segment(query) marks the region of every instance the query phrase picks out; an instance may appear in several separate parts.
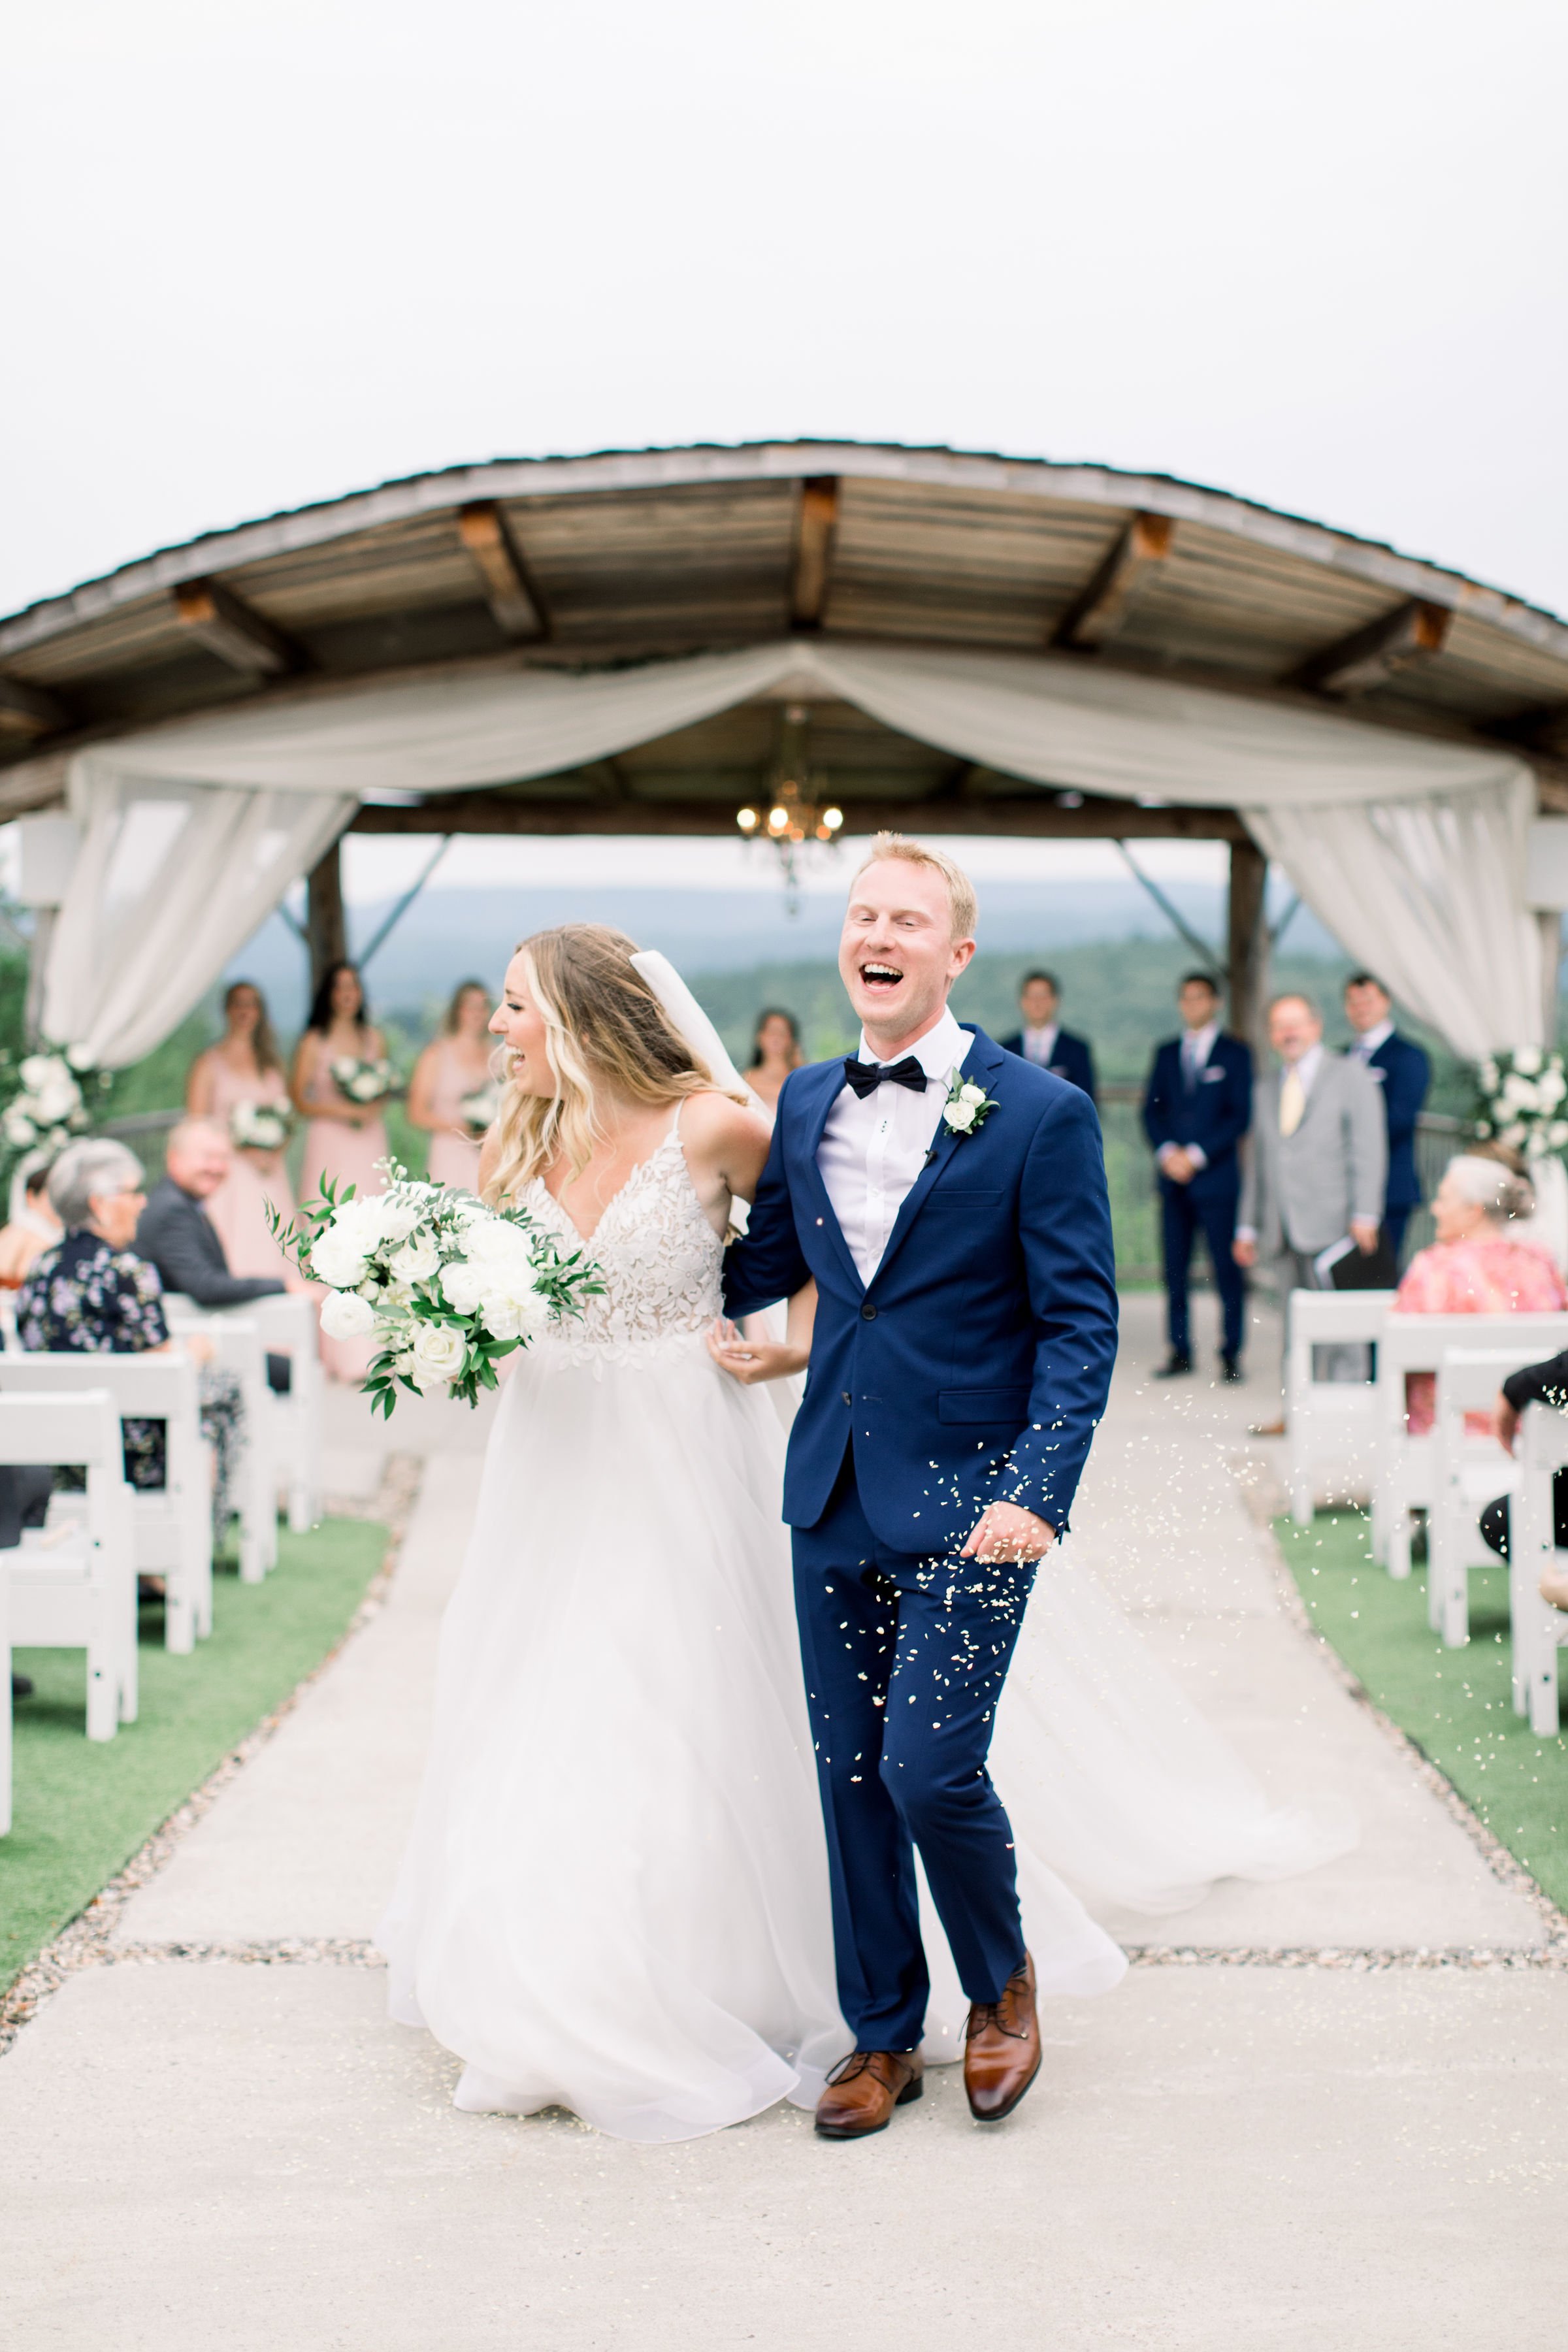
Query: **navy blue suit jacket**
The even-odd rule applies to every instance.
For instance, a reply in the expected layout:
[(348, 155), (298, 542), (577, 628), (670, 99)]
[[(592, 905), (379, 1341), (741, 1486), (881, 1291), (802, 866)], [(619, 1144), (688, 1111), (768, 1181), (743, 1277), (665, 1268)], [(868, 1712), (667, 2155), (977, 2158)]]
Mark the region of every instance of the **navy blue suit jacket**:
[(961, 1547), (984, 1508), (997, 1499), (1021, 1504), (1061, 1533), (1105, 1402), (1117, 1342), (1115, 1266), (1100, 1126), (1082, 1091), (1010, 1055), (977, 1030), (962, 1075), (984, 1086), (996, 1105), (976, 1130), (959, 1138), (939, 1121), (931, 1153), (901, 1207), (886, 1251), (868, 1287), (861, 1282), (816, 1161), (830, 1107), (846, 1083), (842, 1060), (793, 1072), (781, 1092), (772, 1149), (743, 1237), (725, 1255), (726, 1308), (736, 1317), (794, 1294), (814, 1276), (819, 1294), (807, 1386), (790, 1435), (784, 1515), (794, 1527), (813, 1527), (826, 1510), (853, 1435), (857, 1486), (865, 1514), (880, 1541), (907, 1555), (939, 1555)]
[[(1066, 1080), (1089, 1095), (1091, 1101), (1096, 1100), (1096, 1083), (1092, 1050), (1089, 1041), (1072, 1033), (1058, 1028), (1049, 1068), (1052, 1074)], [(1003, 1050), (1024, 1059), (1024, 1036), (1021, 1031), (998, 1041)]]
[(1389, 1210), (1412, 1208), (1421, 1198), (1415, 1152), (1415, 1125), (1430, 1086), (1430, 1058), (1418, 1045), (1395, 1032), (1372, 1055), (1366, 1066), (1382, 1089), (1388, 1129), (1389, 1154), (1385, 1205)]
[[(1251, 1053), (1240, 1039), (1220, 1033), (1195, 1087), (1189, 1090), (1184, 1086), (1180, 1039), (1168, 1040), (1157, 1048), (1146, 1089), (1142, 1113), (1145, 1131), (1156, 1153), (1166, 1144), (1196, 1145), (1205, 1152), (1206, 1163), (1185, 1189), (1197, 1198), (1238, 1187), (1237, 1147), (1251, 1127), (1253, 1069)], [(1172, 1181), (1161, 1174), (1163, 1185)]]

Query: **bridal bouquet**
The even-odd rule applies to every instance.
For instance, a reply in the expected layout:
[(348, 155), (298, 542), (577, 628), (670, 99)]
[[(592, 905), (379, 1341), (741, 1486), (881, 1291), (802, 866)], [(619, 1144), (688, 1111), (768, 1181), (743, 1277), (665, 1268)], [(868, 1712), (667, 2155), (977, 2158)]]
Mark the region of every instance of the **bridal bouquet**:
[(78, 1074), (91, 1069), (93, 1064), (76, 1048), (65, 1052), (35, 1053), (23, 1057), (16, 1069), (20, 1090), (8, 1103), (0, 1119), (5, 1142), (18, 1151), (39, 1146), (56, 1151), (89, 1128), (89, 1118)]
[(330, 1064), (331, 1076), (343, 1095), (356, 1106), (366, 1108), (388, 1099), (400, 1090), (400, 1080), (395, 1066), (388, 1058), (364, 1059), (345, 1056), (334, 1060)]
[(500, 1099), (500, 1087), (492, 1080), (461, 1097), (458, 1109), (470, 1134), (475, 1139), (482, 1139), (498, 1116)]
[(495, 1363), (557, 1322), (581, 1313), (584, 1300), (604, 1289), (596, 1269), (581, 1250), (563, 1257), (554, 1236), (521, 1208), (493, 1209), (457, 1188), (412, 1180), (397, 1166), (385, 1162), (389, 1180), (384, 1192), (339, 1194), (330, 1184), (287, 1225), (272, 1212), (271, 1227), (280, 1244), (308, 1276), (331, 1286), (320, 1314), (322, 1332), (337, 1340), (372, 1337), (379, 1345), (364, 1386), (374, 1409), (390, 1416), (399, 1386), (422, 1393), (446, 1392), (474, 1406), (480, 1391), (497, 1386)]
[(1529, 1046), (1483, 1060), (1478, 1071), (1479, 1096), (1474, 1124), (1479, 1138), (1493, 1139), (1534, 1159), (1568, 1146), (1568, 1117), (1564, 1116), (1568, 1082), (1562, 1053)]
[(230, 1139), (236, 1149), (271, 1152), (281, 1150), (288, 1143), (294, 1124), (291, 1113), (285, 1105), (269, 1102), (241, 1101), (234, 1106), (229, 1118)]

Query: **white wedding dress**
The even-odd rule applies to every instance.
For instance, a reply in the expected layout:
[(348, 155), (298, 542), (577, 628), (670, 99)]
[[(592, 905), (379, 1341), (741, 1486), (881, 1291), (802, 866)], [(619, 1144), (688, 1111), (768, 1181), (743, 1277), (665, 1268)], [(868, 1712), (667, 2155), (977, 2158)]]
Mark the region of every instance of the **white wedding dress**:
[[(523, 2113), (559, 2104), (612, 2135), (649, 2141), (686, 2138), (747, 2118), (785, 2096), (808, 2106), (851, 2040), (837, 2011), (826, 1853), (794, 1615), (788, 1535), (779, 1517), (784, 1434), (766, 1388), (742, 1388), (713, 1365), (703, 1335), (719, 1308), (721, 1244), (699, 1204), (675, 1128), (609, 1203), (590, 1244), (606, 1288), (576, 1321), (515, 1359), (489, 1443), (472, 1542), (442, 1630), (433, 1748), (398, 1887), (376, 1937), (390, 1964), (392, 2014), (430, 2031), (464, 2062), (458, 2106)], [(1093, 1580), (1054, 1559), (1041, 1570), (998, 1718), (992, 1769), (1015, 1828), (1026, 1936), (1047, 1996), (1109, 1990), (1127, 1964), (1079, 1893), (1155, 1913), (1195, 1901), (1219, 1875), (1269, 1877), (1306, 1868), (1354, 1843), (1347, 1815), (1269, 1809), (1245, 1767), (1204, 1723)], [(925, 2052), (934, 2062), (961, 2055), (965, 2001), (929, 1902), (922, 1920), (933, 1981)], [(523, 1200), (572, 1248), (581, 1238), (541, 1181)]]

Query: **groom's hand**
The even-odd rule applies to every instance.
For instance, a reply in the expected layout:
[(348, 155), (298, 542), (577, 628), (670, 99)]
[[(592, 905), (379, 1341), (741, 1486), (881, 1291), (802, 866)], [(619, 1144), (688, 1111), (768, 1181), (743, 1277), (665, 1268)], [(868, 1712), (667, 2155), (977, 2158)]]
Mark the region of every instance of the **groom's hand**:
[(1012, 1504), (997, 1503), (987, 1507), (963, 1549), (961, 1557), (990, 1561), (1016, 1561), (1037, 1560), (1043, 1557), (1056, 1541), (1055, 1529), (1035, 1514)]

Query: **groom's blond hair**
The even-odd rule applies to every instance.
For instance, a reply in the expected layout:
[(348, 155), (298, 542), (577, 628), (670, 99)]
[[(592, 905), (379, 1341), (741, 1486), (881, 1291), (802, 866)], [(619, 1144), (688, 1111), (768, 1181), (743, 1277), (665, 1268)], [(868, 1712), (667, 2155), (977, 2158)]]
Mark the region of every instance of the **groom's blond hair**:
[(895, 860), (936, 870), (943, 878), (948, 891), (953, 940), (972, 940), (975, 936), (978, 916), (977, 898), (973, 883), (957, 863), (943, 853), (907, 835), (885, 831), (875, 835), (871, 847), (854, 877), (856, 881), (876, 863)]

